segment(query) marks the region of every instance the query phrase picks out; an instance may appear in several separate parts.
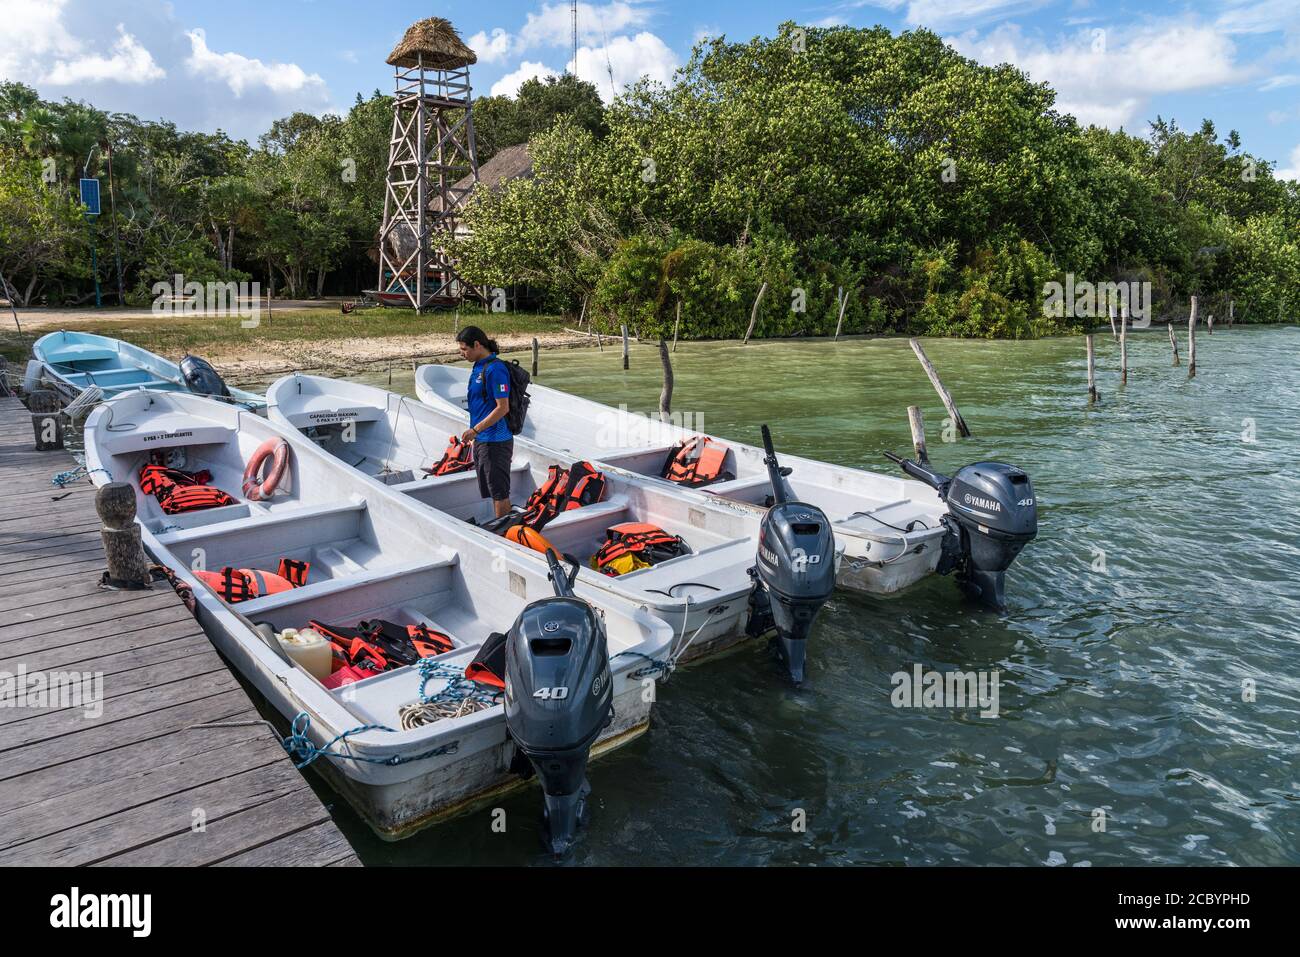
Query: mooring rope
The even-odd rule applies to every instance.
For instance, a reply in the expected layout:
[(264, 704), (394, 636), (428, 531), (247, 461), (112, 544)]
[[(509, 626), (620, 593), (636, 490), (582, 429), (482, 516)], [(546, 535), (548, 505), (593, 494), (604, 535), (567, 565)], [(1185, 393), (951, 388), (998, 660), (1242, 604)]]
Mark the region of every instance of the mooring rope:
[(389, 766), (397, 766), (443, 755), (457, 753), (459, 741), (455, 741), (412, 756), (398, 755), (382, 759), (344, 753), (329, 750), (337, 743), (344, 741), (350, 736), (375, 729), (397, 734), (394, 729), (380, 724), (367, 724), (342, 732), (318, 748), (307, 737), (311, 720), (307, 712), (299, 712), (293, 720), (289, 735), (282, 740), (283, 747), (295, 760), (295, 768), (302, 769), (310, 765), (319, 757), (325, 756), (346, 760)]

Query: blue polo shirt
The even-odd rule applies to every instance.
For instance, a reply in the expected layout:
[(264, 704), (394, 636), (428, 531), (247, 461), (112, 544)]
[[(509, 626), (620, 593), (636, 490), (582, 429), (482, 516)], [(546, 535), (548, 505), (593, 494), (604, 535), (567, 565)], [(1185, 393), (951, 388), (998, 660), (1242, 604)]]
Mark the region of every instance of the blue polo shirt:
[[(496, 407), (496, 401), (500, 398), (510, 398), (510, 377), (503, 361), (498, 362), (496, 354), (491, 354), (484, 359), (475, 363), (471, 371), (467, 396), (471, 427), (485, 420)], [(504, 417), (479, 434), (477, 441), (492, 443), (507, 441), (513, 438)]]

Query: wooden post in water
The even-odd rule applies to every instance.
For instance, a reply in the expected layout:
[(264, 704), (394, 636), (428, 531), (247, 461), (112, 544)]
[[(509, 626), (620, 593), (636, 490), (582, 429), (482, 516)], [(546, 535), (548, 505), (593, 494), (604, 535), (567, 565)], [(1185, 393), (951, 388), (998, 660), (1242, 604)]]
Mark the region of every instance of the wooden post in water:
[(843, 319), (847, 303), (847, 295), (840, 287), (841, 298), (836, 328), (833, 341), (837, 341), (841, 333)]
[(1232, 327), (1235, 321), (1235, 300), (1229, 300), (1227, 326)]
[(1214, 320), (1214, 316), (1212, 313), (1207, 315), (1207, 334), (1211, 335), (1213, 334)]
[(909, 424), (911, 432), (914, 453), (918, 462), (923, 465), (929, 465), (928, 452), (926, 445), (925, 430), (922, 410), (917, 406), (908, 406), (908, 412)]
[(626, 324), (621, 324), (622, 344), (622, 365), (624, 370), (629, 370), (629, 347), (628, 330)]
[(1086, 335), (1087, 359), (1087, 375), (1089, 404), (1097, 403), (1099, 396), (1095, 382), (1095, 359), (1094, 340), (1092, 334)]
[(64, 448), (64, 434), (62, 417), (59, 411), (60, 405), (57, 393), (51, 390), (39, 389), (29, 394), (28, 405), (31, 416), (35, 439), (35, 447), (37, 451), (50, 451)]
[(1110, 324), (1112, 331), (1113, 338), (1118, 340), (1118, 333), (1116, 327), (1116, 316), (1115, 305), (1113, 301), (1109, 301), (1108, 304), (1108, 312)]
[(676, 316), (673, 339), (672, 351), (675, 352), (677, 347), (679, 330), (681, 317), (681, 300), (679, 299), (676, 306)]
[(1127, 381), (1127, 340), (1128, 310), (1127, 303), (1121, 304), (1120, 317), (1120, 326), (1119, 337), (1121, 353), (1121, 385), (1126, 385)]
[(950, 417), (962, 437), (971, 437), (971, 432), (950, 394), (942, 382), (937, 372), (925, 353), (918, 339), (913, 338), (909, 340), (911, 346), (927, 375), (949, 414)]
[(537, 338), (533, 336), (532, 341), (532, 376), (534, 379), (538, 377), (539, 365), (539, 342)]
[(742, 345), (746, 345), (750, 339), (754, 330), (757, 321), (760, 304), (768, 288), (768, 283), (764, 280), (755, 300), (751, 312), (751, 317)]
[(1196, 349), (1195, 330), (1197, 319), (1197, 297), (1192, 296), (1191, 301), (1190, 314), (1188, 322), (1189, 338), (1189, 378), (1194, 378), (1196, 374)]
[(1178, 346), (1171, 321), (1167, 324), (1169, 339), (1171, 345), (1173, 360), (1172, 365), (1176, 367), (1180, 365), (1180, 359)]
[(119, 588), (144, 588), (149, 586), (151, 579), (148, 562), (141, 544), (141, 527), (136, 522), (136, 498), (133, 486), (122, 482), (112, 482), (101, 487), (96, 494), (95, 507), (102, 524), (101, 535), (107, 566), (107, 585)]
[(666, 422), (670, 421), (671, 411), (671, 401), (674, 384), (674, 377), (667, 345), (665, 341), (661, 338), (658, 345), (663, 374), (663, 385), (659, 405), (659, 412), (661, 421)]

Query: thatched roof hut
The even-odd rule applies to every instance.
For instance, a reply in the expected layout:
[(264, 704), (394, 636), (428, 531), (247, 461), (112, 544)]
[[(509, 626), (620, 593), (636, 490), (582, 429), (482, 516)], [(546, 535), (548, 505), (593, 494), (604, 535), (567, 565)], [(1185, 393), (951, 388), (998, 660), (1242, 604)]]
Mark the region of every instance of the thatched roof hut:
[(461, 68), (477, 62), (476, 53), (463, 42), (450, 22), (441, 17), (431, 17), (412, 24), (386, 61), (391, 66), (407, 68), (414, 67), (422, 63), (426, 68), (444, 70)]

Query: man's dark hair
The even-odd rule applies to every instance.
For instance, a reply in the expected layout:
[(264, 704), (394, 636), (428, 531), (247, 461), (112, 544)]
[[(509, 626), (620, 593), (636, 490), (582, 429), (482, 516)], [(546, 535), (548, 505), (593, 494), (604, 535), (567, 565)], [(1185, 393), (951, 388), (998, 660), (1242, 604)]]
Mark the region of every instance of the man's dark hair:
[(488, 337), (482, 329), (476, 326), (467, 326), (457, 334), (457, 341), (468, 346), (480, 343), (491, 353), (498, 353), (499, 349), (496, 342)]

